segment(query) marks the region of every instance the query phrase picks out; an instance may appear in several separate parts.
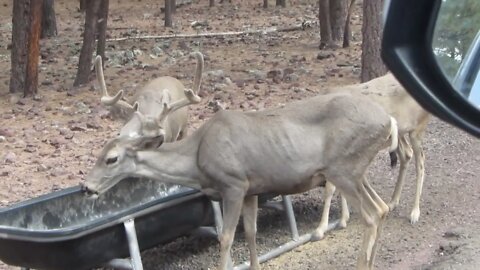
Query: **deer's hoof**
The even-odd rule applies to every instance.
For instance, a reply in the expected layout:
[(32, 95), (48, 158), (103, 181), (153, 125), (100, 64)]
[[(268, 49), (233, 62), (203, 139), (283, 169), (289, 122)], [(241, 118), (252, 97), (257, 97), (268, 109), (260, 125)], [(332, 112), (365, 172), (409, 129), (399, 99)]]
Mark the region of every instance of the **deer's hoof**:
[(412, 210), (410, 218), (410, 223), (412, 224), (416, 224), (414, 223), (418, 222), (420, 214), (420, 210), (419, 209), (415, 209), (413, 210)]
[(387, 206), (389, 207), (389, 211), (393, 211), (395, 209), (398, 204), (398, 202), (392, 201), (388, 203)]
[(323, 239), (324, 237), (324, 232), (322, 231), (316, 231), (312, 233), (310, 241), (313, 242), (319, 241)]

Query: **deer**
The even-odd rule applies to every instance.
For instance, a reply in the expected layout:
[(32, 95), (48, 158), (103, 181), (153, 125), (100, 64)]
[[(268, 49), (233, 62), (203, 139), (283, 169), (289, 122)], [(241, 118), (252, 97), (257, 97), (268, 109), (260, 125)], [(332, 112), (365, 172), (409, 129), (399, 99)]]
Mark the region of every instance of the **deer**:
[[(250, 269), (260, 269), (256, 248), (256, 224), (259, 194), (270, 193), (285, 195), (303, 192), (321, 185), (328, 181), (337, 187), (352, 205), (357, 207), (366, 226), (363, 243), (357, 262), (358, 269), (372, 269), (382, 227), (390, 208), (377, 194), (367, 181), (365, 171), (378, 152), (388, 146), (390, 152), (395, 151), (398, 145), (398, 134), (396, 120), (385, 112), (380, 106), (361, 96), (340, 93), (319, 96), (287, 104), (283, 107), (249, 112), (220, 110), (190, 135), (181, 140), (163, 144), (154, 149), (145, 149), (137, 145), (145, 139), (139, 135), (128, 140), (112, 139), (105, 145), (94, 166), (88, 173), (82, 187), (87, 197), (96, 198), (126, 177), (145, 177), (171, 184), (183, 185), (200, 191), (213, 200), (222, 201), (223, 209), (223, 229), (219, 237), (221, 256), (218, 269), (228, 269), (230, 265), (230, 251), (239, 219), (242, 213), (247, 245), (250, 253)], [(180, 107), (165, 103), (163, 107), (171, 114)]]
[[(388, 74), (361, 84), (355, 84), (328, 89), (325, 93), (334, 93), (343, 92), (366, 97), (381, 106), (386, 112), (397, 120), (399, 136), (399, 146), (395, 152), (390, 153), (392, 168), (396, 165), (399, 156), (400, 162), (400, 166), (396, 184), (391, 200), (388, 204), (391, 212), (399, 203), (401, 193), (409, 163), (413, 156), (415, 157), (416, 167), (416, 192), (413, 206), (410, 216), (410, 221), (413, 225), (418, 221), (420, 214), (420, 202), (425, 172), (424, 166), (425, 158), (422, 144), (423, 136), (431, 115), (420, 106), (408, 93), (400, 84), (390, 72)], [(322, 239), (328, 227), (329, 213), (331, 201), (335, 191), (335, 186), (327, 182), (325, 186), (324, 205), (321, 220), (321, 224), (315, 234), (315, 239)], [(347, 203), (344, 197), (341, 195), (341, 216), (338, 225), (341, 228), (345, 228), (350, 216)], [(411, 145), (407, 140), (408, 136)]]
[[(119, 135), (122, 138), (140, 135), (145, 135), (149, 140), (144, 141), (145, 147), (155, 147), (160, 145), (163, 141), (168, 142), (179, 140), (185, 137), (187, 133), (187, 108), (183, 106), (179, 109), (158, 121), (158, 115), (164, 113), (162, 103), (178, 102), (180, 106), (187, 96), (194, 98), (189, 100), (189, 104), (194, 104), (199, 103), (202, 99), (197, 95), (193, 93), (199, 93), (204, 65), (203, 53), (197, 52), (190, 54), (197, 59), (193, 90), (185, 88), (183, 84), (177, 79), (170, 76), (163, 76), (155, 79), (149, 82), (132, 97), (133, 105), (122, 100), (124, 94), (123, 90), (119, 90), (114, 96), (110, 96), (107, 90), (103, 72), (103, 68), (101, 56), (96, 56), (95, 63), (96, 76), (99, 83), (102, 95), (101, 99), (101, 103), (111, 109), (113, 113), (128, 119), (128, 120), (120, 130)], [(138, 107), (141, 114), (134, 114)]]

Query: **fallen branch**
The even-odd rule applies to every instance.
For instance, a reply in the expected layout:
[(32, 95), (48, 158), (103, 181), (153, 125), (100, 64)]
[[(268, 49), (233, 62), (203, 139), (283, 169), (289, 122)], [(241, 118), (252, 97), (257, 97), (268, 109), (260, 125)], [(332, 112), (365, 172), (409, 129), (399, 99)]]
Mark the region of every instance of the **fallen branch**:
[(270, 27), (265, 29), (255, 30), (237, 31), (221, 32), (190, 34), (173, 34), (169, 35), (149, 36), (139, 36), (107, 39), (107, 41), (123, 41), (127, 40), (148, 39), (163, 39), (186, 38), (214, 37), (238, 36), (245, 35), (265, 35), (278, 32), (289, 32), (293, 31), (304, 30), (311, 27), (317, 23), (309, 21), (305, 21), (300, 24), (292, 26), (286, 27)]

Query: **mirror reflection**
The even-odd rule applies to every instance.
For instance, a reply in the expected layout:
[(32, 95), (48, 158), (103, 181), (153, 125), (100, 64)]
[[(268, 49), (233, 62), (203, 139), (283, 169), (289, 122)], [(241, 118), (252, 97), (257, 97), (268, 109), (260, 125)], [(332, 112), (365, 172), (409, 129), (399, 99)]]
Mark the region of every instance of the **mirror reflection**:
[(435, 27), (432, 43), (432, 48), (439, 65), (456, 90), (460, 92), (463, 96), (476, 106), (480, 108), (480, 75), (479, 71), (480, 65), (480, 0), (442, 0)]

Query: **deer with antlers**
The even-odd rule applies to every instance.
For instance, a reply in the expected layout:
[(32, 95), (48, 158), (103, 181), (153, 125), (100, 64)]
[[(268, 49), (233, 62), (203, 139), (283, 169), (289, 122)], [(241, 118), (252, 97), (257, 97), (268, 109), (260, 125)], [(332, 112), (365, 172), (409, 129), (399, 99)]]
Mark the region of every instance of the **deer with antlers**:
[[(332, 93), (345, 92), (354, 95), (360, 95), (368, 98), (382, 107), (387, 113), (395, 118), (398, 122), (399, 142), (399, 146), (395, 152), (391, 153), (392, 168), (397, 161), (397, 155), (400, 160), (400, 167), (397, 180), (392, 198), (388, 205), (391, 211), (398, 205), (408, 166), (413, 155), (415, 157), (416, 167), (416, 192), (413, 207), (410, 216), (410, 222), (413, 224), (418, 221), (420, 214), (420, 202), (425, 172), (424, 166), (425, 158), (422, 145), (422, 141), (425, 129), (430, 119), (430, 114), (421, 107), (406, 91), (395, 78), (391, 73), (361, 84), (356, 84), (328, 89), (326, 93)], [(328, 226), (330, 204), (336, 187), (330, 183), (326, 183), (325, 190), (325, 202), (320, 225), (315, 232), (315, 239), (319, 239), (323, 238)], [(348, 205), (342, 196), (342, 208), (339, 226), (345, 228), (349, 217)], [(411, 144), (407, 141), (407, 135)]]
[[(187, 122), (188, 118), (186, 104), (194, 104), (199, 103), (201, 99), (197, 94), (200, 89), (204, 64), (203, 55), (199, 52), (195, 52), (191, 54), (197, 59), (193, 90), (187, 89), (178, 79), (168, 76), (159, 77), (149, 82), (139, 91), (134, 95), (132, 100), (133, 105), (122, 100), (124, 94), (123, 90), (118, 91), (113, 97), (108, 94), (104, 77), (101, 57), (97, 56), (95, 60), (95, 68), (102, 95), (101, 99), (101, 103), (110, 108), (114, 114), (129, 118), (120, 131), (119, 137), (134, 137), (140, 135), (145, 137), (144, 147), (155, 147), (160, 145), (163, 141), (168, 142), (179, 140), (186, 136), (187, 130)], [(173, 112), (168, 113), (162, 105), (172, 102), (172, 106)], [(139, 113), (134, 113), (138, 109)]]
[[(379, 106), (364, 98), (345, 94), (329, 94), (291, 103), (281, 108), (252, 112), (220, 111), (193, 133), (182, 140), (163, 144), (155, 149), (145, 149), (137, 145), (146, 138), (140, 135), (127, 140), (113, 139), (106, 144), (93, 168), (86, 177), (84, 187), (85, 193), (95, 198), (126, 177), (146, 177), (167, 183), (183, 185), (199, 190), (214, 200), (222, 200), (224, 225), (220, 238), (221, 259), (218, 269), (227, 269), (236, 226), (242, 213), (247, 243), (249, 248), (251, 269), (260, 269), (255, 245), (258, 194), (268, 193), (281, 194), (293, 194), (309, 190), (327, 181), (335, 185), (359, 211), (366, 225), (365, 236), (358, 262), (358, 269), (372, 269), (381, 229), (389, 208), (371, 187), (365, 176), (365, 171), (378, 152), (387, 146), (394, 152), (398, 143), (396, 121)], [(172, 113), (180, 108), (164, 102), (163, 108)], [(138, 118), (142, 119), (141, 112), (137, 110)]]

